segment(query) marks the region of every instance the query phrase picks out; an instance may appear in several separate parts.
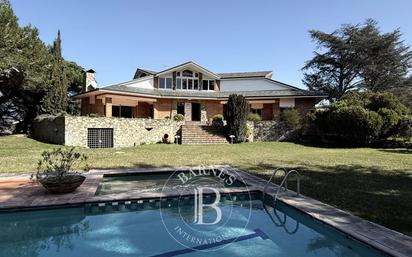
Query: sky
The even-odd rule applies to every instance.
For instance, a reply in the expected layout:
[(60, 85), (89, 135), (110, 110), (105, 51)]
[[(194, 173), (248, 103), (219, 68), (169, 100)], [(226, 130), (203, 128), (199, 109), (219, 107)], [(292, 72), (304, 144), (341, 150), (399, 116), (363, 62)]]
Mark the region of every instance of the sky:
[(216, 73), (223, 72), (274, 70), (273, 79), (304, 88), (302, 81), (304, 63), (312, 57), (315, 46), (308, 33), (312, 29), (331, 32), (346, 23), (359, 24), (370, 18), (375, 19), (384, 33), (399, 28), (403, 34), (403, 41), (412, 45), (412, 19), (410, 15), (412, 8), (412, 0), (347, 0), (343, 1), (323, 0), (261, 0), (190, 0), (143, 0), (38, 0), (34, 1), (20, 0), (10, 0), (21, 25), (31, 24), (39, 29), (41, 40), (50, 45), (60, 28), (62, 36), (63, 55), (68, 60), (74, 61), (86, 69), (95, 69), (99, 87), (132, 79), (137, 67), (158, 71), (189, 61), (193, 61)]

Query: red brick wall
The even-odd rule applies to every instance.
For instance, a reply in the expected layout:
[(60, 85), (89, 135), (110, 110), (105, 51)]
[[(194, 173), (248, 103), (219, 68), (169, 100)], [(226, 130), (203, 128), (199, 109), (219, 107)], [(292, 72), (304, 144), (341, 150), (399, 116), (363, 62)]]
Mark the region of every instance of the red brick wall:
[(81, 99), (81, 114), (84, 116), (93, 113), (97, 114), (100, 116), (105, 116), (105, 107), (103, 104), (101, 99), (95, 99), (95, 104), (90, 104), (89, 98), (87, 97)]
[(221, 103), (218, 101), (205, 101), (206, 106), (207, 118), (209, 120), (213, 118), (213, 116), (217, 115), (218, 114), (223, 114), (223, 104), (219, 104)]
[(156, 119), (164, 119), (167, 117), (171, 118), (172, 102), (172, 100), (159, 99), (153, 104), (155, 116), (154, 114), (154, 118)]
[(263, 104), (262, 115), (262, 120), (273, 120), (273, 104)]
[(296, 98), (295, 101), (295, 107), (299, 112), (302, 116), (302, 117), (306, 115), (310, 110), (314, 108), (316, 103), (318, 102), (317, 99), (313, 98)]
[(152, 118), (152, 113), (153, 105), (150, 104), (145, 102), (139, 102), (137, 107), (136, 108), (136, 112), (134, 115), (134, 117), (139, 118)]

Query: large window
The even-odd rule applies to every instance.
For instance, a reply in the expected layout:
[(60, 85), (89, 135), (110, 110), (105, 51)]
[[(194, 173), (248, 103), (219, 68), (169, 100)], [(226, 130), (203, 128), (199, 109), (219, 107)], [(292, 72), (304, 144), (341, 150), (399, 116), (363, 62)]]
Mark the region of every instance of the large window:
[[(203, 80), (202, 83), (199, 81), (200, 73), (189, 70), (180, 71), (176, 72), (176, 90), (198, 90), (215, 91), (215, 80)], [(173, 89), (173, 82), (171, 77), (167, 77), (165, 78), (159, 78), (159, 89)]]
[(159, 78), (159, 89), (172, 89), (172, 78)]

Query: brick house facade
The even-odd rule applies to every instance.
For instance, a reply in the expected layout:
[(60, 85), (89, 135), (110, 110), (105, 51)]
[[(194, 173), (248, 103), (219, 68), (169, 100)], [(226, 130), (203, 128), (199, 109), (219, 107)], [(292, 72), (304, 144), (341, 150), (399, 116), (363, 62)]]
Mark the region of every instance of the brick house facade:
[(277, 120), (283, 108), (295, 108), (303, 115), (315, 106), (325, 96), (316, 92), (301, 89), (272, 79), (272, 71), (257, 72), (227, 73), (216, 74), (192, 62), (188, 62), (159, 72), (137, 69), (133, 80), (105, 87), (97, 88), (93, 70), (87, 71), (85, 77), (85, 87), (82, 93), (73, 97), (81, 100), (81, 115), (95, 114), (99, 116), (112, 117), (169, 119), (178, 114), (184, 115), (186, 121), (192, 121), (204, 124), (210, 123), (213, 117), (218, 114), (223, 114), (225, 105), (230, 94), (241, 94), (245, 96), (250, 106), (250, 111), (259, 114), (263, 120)]

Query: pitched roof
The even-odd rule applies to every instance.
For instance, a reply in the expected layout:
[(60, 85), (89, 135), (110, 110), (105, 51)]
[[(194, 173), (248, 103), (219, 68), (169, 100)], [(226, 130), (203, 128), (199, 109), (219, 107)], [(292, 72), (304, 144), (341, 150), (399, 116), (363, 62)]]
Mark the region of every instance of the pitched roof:
[(158, 72), (152, 70), (144, 69), (137, 68), (139, 69), (137, 70), (140, 70), (144, 72), (148, 73), (152, 75), (154, 75)]
[(228, 97), (232, 94), (240, 94), (246, 97), (259, 97), (263, 98), (272, 97), (289, 97), (293, 96), (298, 97), (323, 97), (324, 95), (318, 92), (311, 91), (299, 89), (299, 90), (292, 89), (284, 90), (270, 90), (248, 91), (230, 91), (224, 92), (206, 91), (184, 90), (151, 89), (147, 89), (134, 87), (129, 87), (125, 85), (118, 84), (102, 88), (96, 90), (103, 91), (109, 91), (121, 93), (129, 93), (143, 96), (147, 96), (169, 98), (190, 98), (213, 99), (220, 100)]
[(239, 78), (254, 78), (259, 77), (270, 78), (272, 74), (272, 71), (256, 71), (252, 72), (240, 72), (222, 73), (218, 73), (218, 74), (222, 79)]

